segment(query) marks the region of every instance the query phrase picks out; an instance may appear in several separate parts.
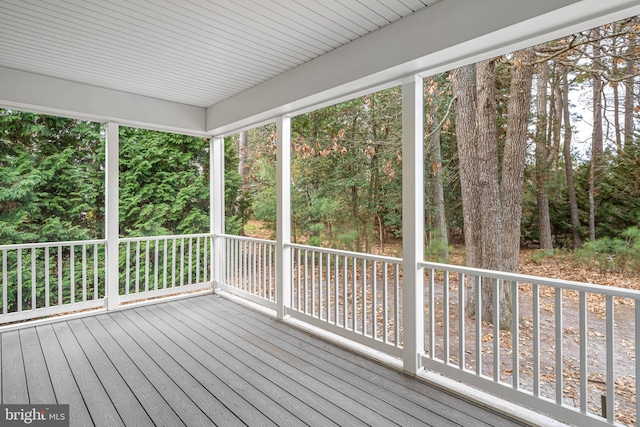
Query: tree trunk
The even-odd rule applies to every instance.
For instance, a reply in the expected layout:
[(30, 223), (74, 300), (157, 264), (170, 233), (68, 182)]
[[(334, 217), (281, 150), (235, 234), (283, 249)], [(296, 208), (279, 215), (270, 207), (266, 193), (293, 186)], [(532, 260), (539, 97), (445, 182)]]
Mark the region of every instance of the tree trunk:
[[(460, 181), (462, 200), (466, 262), (467, 267), (480, 267), (482, 258), (480, 212), (479, 194), (477, 186), (478, 178), (476, 143), (477, 139), (476, 108), (476, 88), (475, 65), (470, 65), (455, 70), (450, 73), (455, 99), (455, 109)], [(470, 317), (475, 316), (476, 301), (474, 277), (467, 281), (466, 298), (466, 311)]]
[(511, 71), (511, 82), (507, 118), (507, 130), (502, 165), (502, 173), (500, 189), (502, 212), (502, 226), (503, 268), (507, 271), (518, 272), (521, 229), (522, 201), (529, 118), (530, 118), (531, 91), (532, 87), (534, 53), (532, 49), (526, 49), (514, 53), (514, 64)]
[[(239, 157), (238, 169), (238, 173), (241, 177), (242, 183), (237, 195), (235, 204), (236, 214), (239, 214), (244, 199), (248, 190), (247, 186), (249, 181), (247, 174), (248, 174), (249, 170), (247, 159), (248, 159), (248, 144), (247, 131), (243, 131), (239, 133), (238, 159)], [(244, 236), (244, 220), (242, 223), (242, 228), (239, 233)]]
[(569, 101), (568, 69), (563, 66), (562, 73), (562, 87), (563, 109), (564, 130), (563, 151), (563, 155), (565, 163), (565, 171), (567, 183), (567, 189), (569, 202), (573, 243), (573, 247), (577, 249), (582, 246), (582, 241), (580, 235), (580, 220), (575, 188), (572, 158), (571, 154), (572, 132)]
[(445, 120), (449, 114), (448, 110), (442, 118), (439, 109), (439, 101), (445, 93), (438, 90), (438, 83), (433, 79), (427, 79), (425, 83), (425, 94), (426, 118), (425, 125), (429, 132), (425, 140), (425, 151), (430, 167), (425, 168), (425, 172), (430, 173), (425, 178), (430, 182), (431, 198), (431, 204), (433, 208), (433, 215), (428, 215), (425, 222), (429, 225), (428, 229), (432, 230), (430, 240), (435, 243), (433, 247), (437, 249), (436, 258), (439, 262), (446, 262), (448, 258), (448, 234), (445, 207), (444, 192), (444, 178), (441, 149), (441, 131)]
[(559, 162), (562, 133), (563, 105), (563, 99), (560, 85), (561, 77), (561, 71), (562, 65), (558, 64), (554, 67), (554, 78), (552, 88), (554, 96), (554, 112), (552, 148), (553, 152), (554, 175), (557, 175), (559, 171)]
[(550, 222), (550, 217), (548, 196), (549, 164), (548, 159), (550, 151), (547, 136), (547, 128), (548, 124), (547, 113), (548, 61), (538, 63), (537, 81), (536, 120), (535, 155), (536, 164), (535, 169), (539, 232), (539, 239), (540, 249), (549, 250), (553, 250)]
[[(615, 142), (616, 146), (619, 151), (623, 150), (622, 130), (620, 122), (620, 104), (619, 85), (617, 81), (613, 81), (610, 83), (613, 90), (614, 116), (614, 126)], [(613, 37), (611, 41), (611, 54), (612, 74), (616, 77), (618, 74), (618, 62), (619, 58), (618, 49), (618, 37)]]
[(600, 42), (597, 38), (597, 30), (594, 30), (596, 36), (592, 46), (593, 52), (594, 69), (593, 78), (593, 116), (592, 151), (589, 180), (589, 237), (592, 242), (596, 239), (596, 234), (595, 230), (596, 224), (595, 218), (596, 214), (596, 208), (597, 178), (599, 175), (600, 162), (603, 152), (603, 138), (602, 127), (603, 123), (602, 110), (602, 93), (603, 85), (601, 77), (599, 73), (601, 69), (600, 60), (601, 53)]
[(635, 36), (633, 34), (627, 49), (627, 57), (626, 72), (629, 77), (624, 82), (625, 89), (624, 108), (624, 132), (623, 149), (628, 146), (633, 142), (634, 124), (634, 106), (635, 88), (636, 62), (634, 59), (636, 56), (635, 52), (637, 47)]
[(438, 247), (442, 249), (438, 254), (438, 258), (443, 261), (447, 260), (448, 256), (448, 235), (445, 209), (442, 161), (440, 137), (441, 131), (439, 124), (435, 122), (430, 139), (431, 157), (431, 164), (433, 165), (432, 182), (432, 198), (435, 209), (434, 214), (434, 236), (438, 241)]
[[(481, 226), (482, 252), (482, 268), (493, 270), (503, 270), (502, 259), (502, 215), (498, 166), (499, 162), (498, 153), (495, 66), (494, 60), (482, 61), (476, 65), (477, 89), (477, 127), (478, 131), (477, 154), (478, 167)], [(498, 296), (499, 307), (494, 307), (494, 288), (491, 279), (483, 280), (481, 307), (483, 319), (493, 319), (495, 309), (498, 309), (500, 329), (511, 329), (511, 287), (503, 284)]]

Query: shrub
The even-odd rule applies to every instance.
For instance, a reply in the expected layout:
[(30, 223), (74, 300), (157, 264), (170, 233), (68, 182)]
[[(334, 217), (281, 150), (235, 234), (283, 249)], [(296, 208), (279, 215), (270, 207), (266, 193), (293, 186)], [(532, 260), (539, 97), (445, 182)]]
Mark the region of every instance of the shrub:
[(621, 233), (620, 237), (611, 238), (607, 237), (584, 243), (582, 248), (574, 252), (574, 256), (579, 263), (595, 265), (601, 270), (606, 271), (635, 272), (640, 271), (640, 229), (634, 226), (627, 229)]

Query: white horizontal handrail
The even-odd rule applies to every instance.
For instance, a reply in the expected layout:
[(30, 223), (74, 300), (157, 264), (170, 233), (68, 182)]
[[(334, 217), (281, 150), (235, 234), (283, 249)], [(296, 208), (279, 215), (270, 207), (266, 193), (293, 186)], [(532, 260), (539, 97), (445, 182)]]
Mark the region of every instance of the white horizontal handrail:
[(428, 262), (420, 262), (418, 266), (425, 268), (477, 276), (489, 277), (506, 281), (514, 281), (524, 283), (530, 283), (545, 286), (570, 290), (590, 292), (617, 297), (640, 300), (640, 291), (627, 289), (613, 286), (606, 286), (581, 282), (571, 281), (560, 279), (549, 278), (490, 270), (460, 266)]
[(242, 241), (260, 243), (264, 243), (275, 244), (275, 241), (266, 239), (256, 238), (246, 236), (242, 236), (225, 234), (214, 234), (213, 237), (220, 237), (228, 239), (232, 239)]
[(208, 233), (200, 233), (198, 234), (176, 235), (150, 236), (121, 238), (119, 240), (120, 243), (132, 242), (145, 241), (152, 241), (177, 239), (188, 238), (200, 238), (213, 236)]
[(69, 246), (76, 246), (87, 245), (102, 244), (106, 243), (106, 239), (98, 239), (96, 240), (65, 241), (59, 242), (53, 242), (31, 243), (20, 244), (0, 245), (0, 250), (10, 250), (40, 248), (52, 247)]
[(365, 259), (371, 261), (375, 261), (400, 264), (403, 264), (403, 259), (399, 258), (362, 253), (328, 248), (313, 246), (298, 244), (285, 244), (286, 247), (319, 252), (336, 255), (343, 256), (357, 257), (361, 259)]

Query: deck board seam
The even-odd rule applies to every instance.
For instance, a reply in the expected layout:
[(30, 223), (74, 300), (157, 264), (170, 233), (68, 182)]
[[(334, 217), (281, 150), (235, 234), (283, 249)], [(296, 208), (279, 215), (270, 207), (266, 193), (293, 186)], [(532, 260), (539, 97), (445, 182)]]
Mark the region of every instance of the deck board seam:
[[(121, 345), (110, 333), (107, 329), (103, 327), (101, 323), (97, 322), (98, 325), (103, 328), (105, 334), (112, 338), (114, 344), (120, 349), (121, 356), (127, 359), (132, 367), (134, 367), (138, 372), (140, 376), (147, 380), (152, 389), (156, 392), (158, 397), (166, 404), (166, 408), (172, 412), (180, 421), (184, 422), (181, 418), (173, 409), (168, 401), (159, 392), (156, 386), (148, 380), (148, 379), (131, 358), (129, 354), (123, 349)], [(154, 418), (135, 392), (130, 383), (125, 377), (122, 372), (122, 368), (118, 369), (118, 366), (114, 364), (111, 356), (105, 348), (105, 345), (98, 335), (96, 336), (94, 328), (87, 324), (87, 319), (83, 317), (82, 322), (89, 331), (106, 356), (113, 365), (136, 398), (154, 424), (155, 423)]]
[(52, 389), (54, 395), (55, 401), (56, 405), (57, 403), (58, 405), (59, 399), (51, 378), (51, 372), (43, 350), (42, 351), (43, 346), (39, 335), (36, 328), (34, 326), (33, 330), (38, 342), (40, 351), (42, 354), (43, 359), (46, 371), (47, 371), (48, 376), (51, 383)]
[[(61, 345), (63, 352), (67, 358), (67, 362), (70, 363), (68, 359), (68, 354), (65, 350), (65, 346), (62, 346), (59, 333), (56, 329), (66, 328), (70, 331), (77, 345), (84, 356), (84, 360), (78, 360), (78, 364), (84, 362), (90, 366), (102, 389), (102, 390), (109, 400), (109, 402), (115, 410), (117, 415), (120, 419), (120, 422), (124, 425), (125, 423), (119, 411), (105, 387), (86, 354), (84, 349), (75, 336), (72, 329), (67, 321), (61, 323), (52, 325), (52, 328)], [(70, 369), (76, 380), (76, 382), (87, 407), (89, 409), (89, 405), (87, 404), (86, 399), (78, 382), (73, 368)], [(95, 426), (97, 421), (92, 418)], [(91, 416), (91, 409), (89, 413)]]
[[(405, 420), (406, 422), (417, 423), (424, 423), (424, 421), (413, 413), (410, 413), (403, 409), (389, 402), (380, 396), (373, 393), (369, 389), (361, 387), (352, 381), (348, 381), (343, 377), (337, 375), (333, 372), (318, 366), (316, 363), (309, 362), (311, 370), (317, 370), (320, 378), (327, 378), (327, 381), (331, 381), (344, 382), (348, 389), (351, 387), (359, 391), (363, 394), (369, 396), (369, 400), (378, 401), (378, 406), (371, 402), (367, 407), (381, 416), (386, 418), (391, 422), (398, 422), (388, 417), (383, 409), (378, 407), (388, 405), (389, 408), (393, 408), (414, 421)], [(264, 338), (243, 327), (240, 323), (235, 324), (235, 326), (242, 329), (247, 333), (254, 336), (257, 340), (264, 340)], [(300, 356), (283, 349), (293, 357), (303, 360)], [(323, 381), (323, 383), (339, 392), (336, 386)], [(428, 411), (437, 417), (441, 416), (432, 411)], [(219, 318), (224, 322), (229, 322), (223, 317)], [(336, 366), (331, 362), (327, 362), (333, 367)], [(250, 343), (259, 348), (257, 344)]]
[[(78, 391), (86, 409), (87, 409), (87, 413), (91, 421), (94, 426), (96, 425), (95, 421), (87, 403), (86, 399), (81, 390), (80, 385), (72, 367), (68, 359), (67, 355), (64, 351), (62, 344), (53, 326), (49, 325), (50, 333), (56, 341), (64, 358), (64, 362), (68, 368), (76, 388)], [(38, 328), (35, 329), (39, 332)]]
[[(279, 375), (282, 376), (290, 381), (299, 385), (299, 386), (304, 388), (314, 395), (325, 401), (331, 405), (341, 409), (340, 407), (329, 400), (326, 399), (323, 395), (312, 390), (307, 385), (302, 383), (295, 378), (288, 375), (281, 370), (276, 367), (266, 364), (268, 366), (275, 372)], [(248, 355), (248, 357), (252, 357), (260, 362), (262, 360), (253, 354), (240, 347), (235, 343), (227, 338), (218, 334), (217, 336), (228, 343), (228, 345), (236, 347), (240, 349), (243, 353)], [(353, 415), (354, 418), (366, 424), (366, 422)], [(301, 375), (309, 375), (304, 372), (301, 372)], [(202, 324), (204, 328), (207, 325)], [(309, 406), (305, 401), (304, 403)], [(311, 379), (316, 379), (312, 377)]]
[[(157, 340), (153, 337), (149, 335), (146, 331), (139, 327), (139, 325), (125, 313), (121, 313), (131, 322), (134, 323), (137, 328), (150, 340), (157, 344)], [(206, 390), (211, 394), (208, 389), (206, 384), (203, 383), (200, 378), (198, 378), (192, 373), (188, 370), (184, 370), (199, 384)], [(182, 366), (182, 364), (169, 352), (162, 348), (170, 359), (178, 366)], [(225, 403), (221, 401), (214, 395), (211, 396), (217, 400), (219, 404), (223, 406), (226, 410), (233, 414), (237, 416)], [(138, 311), (143, 307), (139, 308), (135, 308), (127, 313), (135, 313), (139, 315)], [(162, 334), (162, 332), (158, 330), (156, 326), (148, 322), (150, 327), (155, 328), (161, 334), (166, 337), (166, 334)], [(209, 370), (214, 377), (216, 375), (207, 368), (208, 367), (203, 366), (204, 370)], [(169, 338), (172, 343), (178, 347), (180, 347), (177, 343)], [(145, 316), (141, 316), (146, 322)], [(196, 363), (200, 362), (194, 359)], [(214, 419), (212, 422), (216, 424)]]
[[(370, 391), (378, 388), (383, 389), (393, 394), (396, 398), (396, 403), (389, 402), (392, 399), (386, 400), (386, 403), (409, 416), (422, 421), (417, 414), (425, 411), (436, 417), (447, 419), (452, 422), (456, 422), (434, 411), (434, 408), (430, 408), (418, 403), (411, 401), (411, 403), (416, 406), (411, 409), (399, 406), (397, 401), (407, 400), (407, 396), (405, 396), (392, 390), (385, 389), (383, 384), (373, 382), (370, 379), (354, 373), (343, 367), (338, 365), (332, 360), (327, 360), (321, 357), (320, 355), (310, 351), (304, 347), (296, 349), (306, 354), (310, 359), (318, 359), (334, 368), (337, 368), (342, 375), (338, 375), (337, 371), (331, 371), (319, 366), (320, 364), (314, 361), (311, 364), (327, 374), (338, 379), (344, 380), (352, 386), (371, 396), (371, 397), (384, 400), (384, 398)], [(294, 345), (290, 343), (278, 336), (267, 331), (263, 331), (274, 339), (283, 342), (287, 346), (293, 347)], [(264, 338), (259, 336), (254, 334), (257, 338)], [(243, 328), (248, 333), (252, 333), (248, 330)], [(363, 384), (361, 385), (356, 383), (359, 381)], [(297, 358), (302, 356), (295, 355)], [(370, 385), (373, 387), (366, 387)]]
[[(314, 348), (321, 349), (327, 348), (336, 349), (343, 354), (338, 356), (345, 363), (353, 365), (365, 370), (369, 369), (364, 364), (368, 362), (381, 367), (379, 371), (385, 378), (400, 387), (405, 388), (453, 410), (457, 413), (463, 414), (487, 426), (495, 426), (495, 420), (492, 413), (485, 410), (479, 413), (477, 409), (482, 407), (456, 396), (455, 400), (457, 404), (462, 403), (464, 408), (452, 406), (445, 397), (454, 398), (448, 392), (440, 387), (422, 382), (403, 373), (393, 368), (389, 368), (381, 363), (366, 357), (345, 357), (345, 355), (353, 355), (362, 356), (358, 353), (335, 345), (319, 336), (316, 340), (312, 340), (311, 344)], [(246, 310), (252, 318), (256, 319), (265, 325), (267, 333), (281, 322), (263, 315), (249, 308), (235, 304), (231, 301), (225, 300), (227, 306), (238, 312), (245, 314), (239, 307)], [(305, 336), (309, 333), (286, 323), (281, 323), (288, 326), (284, 333), (298, 340), (300, 335)], [(510, 420), (509, 425), (520, 425), (516, 421)], [(387, 383), (381, 383), (381, 387), (388, 389)], [(422, 405), (421, 403), (413, 402)]]

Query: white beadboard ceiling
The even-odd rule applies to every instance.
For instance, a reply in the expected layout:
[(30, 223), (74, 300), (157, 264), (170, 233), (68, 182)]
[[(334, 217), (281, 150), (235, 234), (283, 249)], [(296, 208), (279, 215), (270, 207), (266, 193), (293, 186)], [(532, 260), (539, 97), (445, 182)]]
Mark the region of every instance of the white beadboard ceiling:
[(80, 83), (201, 107), (207, 107), (224, 100), (442, 0), (0, 0), (0, 66)]

